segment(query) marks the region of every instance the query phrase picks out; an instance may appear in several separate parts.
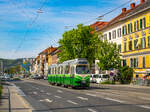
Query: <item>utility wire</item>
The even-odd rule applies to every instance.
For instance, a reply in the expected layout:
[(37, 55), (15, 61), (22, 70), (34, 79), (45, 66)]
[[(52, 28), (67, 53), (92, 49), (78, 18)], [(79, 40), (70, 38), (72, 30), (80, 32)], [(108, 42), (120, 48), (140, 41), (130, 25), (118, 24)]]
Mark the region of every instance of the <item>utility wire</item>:
[[(36, 16), (29, 25), (29, 28), (27, 28), (27, 29), (22, 40), (17, 48), (14, 53), (15, 54), (21, 47), (26, 38), (27, 35), (29, 31), (30, 26), (31, 28), (34, 23), (35, 23), (39, 16), (39, 13), (37, 13)], [(42, 9), (44, 6), (47, 0), (45, 0), (39, 9), (39, 10), (43, 10)]]
[[(128, 0), (128, 1), (117, 7), (101, 15), (97, 17), (82, 23), (82, 24), (86, 24), (95, 20), (100, 19), (105, 16), (113, 12), (126, 5), (130, 3), (132, 0)], [(68, 26), (71, 27), (76, 27), (76, 25), (71, 25), (73, 26)]]

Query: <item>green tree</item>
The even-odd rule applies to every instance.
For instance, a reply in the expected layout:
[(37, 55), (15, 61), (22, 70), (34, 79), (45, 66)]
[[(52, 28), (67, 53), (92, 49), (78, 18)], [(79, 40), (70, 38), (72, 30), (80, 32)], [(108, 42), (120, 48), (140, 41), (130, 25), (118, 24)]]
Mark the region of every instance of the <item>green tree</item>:
[(101, 70), (109, 70), (113, 68), (117, 69), (121, 66), (120, 51), (119, 53), (120, 49), (117, 45), (116, 43), (111, 43), (107, 41), (101, 41), (101, 43), (98, 48), (97, 58), (99, 61), (98, 66), (99, 66)]
[(77, 27), (77, 29), (73, 29), (64, 33), (63, 36), (63, 38), (59, 40), (59, 43), (61, 47), (60, 48), (61, 51), (59, 55), (59, 59), (60, 59), (59, 61), (61, 62), (72, 59), (79, 58), (86, 58), (90, 63), (91, 64), (92, 64), (96, 57), (96, 50), (97, 46), (95, 45), (99, 44), (100, 40), (98, 37), (98, 36), (94, 30), (89, 26), (84, 26), (81, 24), (80, 23)]
[(120, 82), (123, 84), (130, 83), (133, 77), (133, 68), (127, 67), (129, 66), (123, 66), (125, 67), (121, 67), (119, 68), (120, 76)]

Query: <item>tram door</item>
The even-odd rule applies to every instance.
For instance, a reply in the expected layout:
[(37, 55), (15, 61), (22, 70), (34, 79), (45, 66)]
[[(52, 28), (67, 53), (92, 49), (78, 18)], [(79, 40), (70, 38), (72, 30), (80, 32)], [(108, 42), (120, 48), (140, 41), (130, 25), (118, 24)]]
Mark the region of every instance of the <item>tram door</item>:
[(74, 70), (74, 66), (71, 66), (71, 70), (70, 79), (70, 85), (73, 85), (74, 79), (74, 75), (75, 71)]

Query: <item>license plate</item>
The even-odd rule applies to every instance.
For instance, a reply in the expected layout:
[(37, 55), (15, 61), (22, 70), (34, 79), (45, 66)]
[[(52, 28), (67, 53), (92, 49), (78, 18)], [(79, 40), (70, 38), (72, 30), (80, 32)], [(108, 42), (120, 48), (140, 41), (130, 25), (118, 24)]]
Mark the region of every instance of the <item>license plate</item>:
[(86, 81), (84, 80), (82, 80), (82, 83), (86, 83)]

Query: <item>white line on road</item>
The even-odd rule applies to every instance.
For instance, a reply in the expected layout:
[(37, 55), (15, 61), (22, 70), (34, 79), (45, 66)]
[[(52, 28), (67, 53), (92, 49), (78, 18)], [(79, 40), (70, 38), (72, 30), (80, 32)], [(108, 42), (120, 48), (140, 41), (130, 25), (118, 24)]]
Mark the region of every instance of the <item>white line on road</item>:
[(144, 97), (138, 97), (141, 99), (146, 100), (150, 100), (150, 98)]
[(77, 105), (79, 103), (74, 102), (70, 100), (67, 100), (67, 102)]
[(57, 92), (62, 93), (64, 91), (58, 90), (57, 91)]
[(46, 99), (45, 99), (46, 102), (50, 102), (50, 103), (54, 100)]
[(86, 93), (86, 95), (92, 96), (97, 97), (95, 96), (97, 95), (93, 94)]
[(98, 112), (90, 108), (88, 110), (91, 112)]
[(45, 100), (40, 100), (38, 101), (43, 102)]
[(40, 92), (44, 92), (42, 89)]
[(47, 95), (51, 95), (51, 93), (46, 93)]
[(37, 95), (37, 92), (33, 92), (33, 94)]
[(104, 98), (104, 99), (113, 101), (121, 103), (124, 103), (125, 101), (118, 100), (116, 99), (108, 98)]
[(88, 98), (80, 97), (76, 97), (82, 100), (86, 100), (87, 102)]
[(58, 98), (62, 98), (63, 97), (57, 96), (55, 95), (54, 97)]
[(140, 105), (138, 106), (146, 109), (150, 109), (150, 107), (145, 105)]

